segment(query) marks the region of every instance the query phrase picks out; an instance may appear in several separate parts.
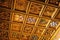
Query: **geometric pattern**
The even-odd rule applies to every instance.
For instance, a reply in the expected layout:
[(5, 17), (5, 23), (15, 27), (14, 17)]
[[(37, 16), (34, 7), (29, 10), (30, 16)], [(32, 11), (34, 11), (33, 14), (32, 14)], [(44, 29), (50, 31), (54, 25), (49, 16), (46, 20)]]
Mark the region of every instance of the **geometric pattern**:
[(58, 29), (60, 25), (60, 1), (58, 0), (0, 0), (0, 40), (51, 40), (52, 37)]

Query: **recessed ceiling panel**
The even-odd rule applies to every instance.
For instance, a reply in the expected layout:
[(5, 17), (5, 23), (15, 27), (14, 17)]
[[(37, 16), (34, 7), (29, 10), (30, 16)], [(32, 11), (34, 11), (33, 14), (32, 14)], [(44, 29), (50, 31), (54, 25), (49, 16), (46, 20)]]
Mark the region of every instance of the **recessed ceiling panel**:
[(43, 35), (42, 35), (39, 40), (49, 40), (49, 38), (47, 36)]
[(55, 18), (58, 19), (60, 19), (60, 11), (59, 11)]
[(23, 33), (26, 34), (31, 34), (33, 30), (33, 27), (35, 26), (29, 25), (25, 25), (25, 27), (23, 29)]
[(0, 29), (3, 30), (9, 30), (9, 22), (3, 21), (1, 22), (0, 23)]
[(21, 23), (17, 23), (16, 21), (16, 23), (14, 22), (12, 23), (11, 24), (11, 30), (18, 31), (22, 32), (21, 31), (22, 25)]
[(48, 36), (49, 37), (50, 37), (54, 34), (55, 30), (56, 29), (51, 28), (47, 28), (49, 29), (46, 29), (44, 35)]
[(49, 4), (52, 4), (58, 6), (60, 1), (60, 0), (49, 0)]
[(11, 31), (10, 34), (11, 40), (16, 39), (14, 40), (19, 40), (19, 35), (20, 37), (19, 32), (13, 31)]
[(12, 21), (21, 22), (25, 21), (24, 20), (25, 14), (24, 16), (23, 12), (15, 12), (17, 13), (14, 12), (12, 17)]
[(26, 11), (28, 3), (27, 0), (16, 0), (15, 7), (15, 9), (19, 10)]
[(49, 21), (49, 19), (45, 18), (40, 18), (39, 20), (39, 24), (38, 25), (42, 26), (46, 26)]
[(31, 2), (29, 10), (30, 15), (31, 14), (37, 14), (37, 16), (40, 12), (43, 6), (43, 4), (39, 4), (35, 2)]
[(34, 34), (38, 35), (38, 36), (42, 35), (42, 34), (44, 30), (44, 28), (39, 27), (35, 27)]
[(12, 0), (0, 0), (0, 6), (2, 6), (6, 7), (11, 8), (12, 2)]
[(51, 17), (55, 11), (56, 9), (56, 8), (51, 6), (47, 6), (44, 11), (43, 14), (43, 16)]
[(52, 28), (57, 29), (59, 26), (58, 27), (59, 23), (58, 21), (51, 21), (49, 24), (49, 28)]
[(35, 24), (38, 17), (32, 15), (28, 15), (27, 18), (27, 24), (33, 24), (34, 25)]
[(2, 36), (3, 34), (3, 39), (1, 40), (9, 40), (9, 36), (8, 34), (9, 32), (7, 31), (3, 31)]
[(20, 34), (23, 35), (19, 38), (22, 40), (30, 40), (30, 35), (28, 35)]
[[(10, 12), (12, 12), (7, 9), (1, 8), (0, 9), (1, 9), (0, 12), (0, 19), (10, 21)], [(8, 11), (8, 12), (7, 13), (7, 11)]]
[(40, 38), (36, 35), (31, 35), (31, 36), (30, 40), (38, 40)]

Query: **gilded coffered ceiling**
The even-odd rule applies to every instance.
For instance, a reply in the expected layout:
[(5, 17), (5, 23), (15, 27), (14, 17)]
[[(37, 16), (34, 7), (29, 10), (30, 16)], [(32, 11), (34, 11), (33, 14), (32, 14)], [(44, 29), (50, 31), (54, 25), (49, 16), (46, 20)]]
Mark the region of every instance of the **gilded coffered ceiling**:
[(53, 36), (56, 34), (56, 30), (57, 32), (60, 27), (60, 0), (0, 0), (0, 40), (53, 40)]

